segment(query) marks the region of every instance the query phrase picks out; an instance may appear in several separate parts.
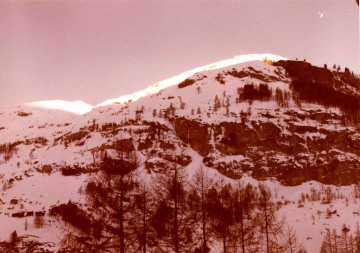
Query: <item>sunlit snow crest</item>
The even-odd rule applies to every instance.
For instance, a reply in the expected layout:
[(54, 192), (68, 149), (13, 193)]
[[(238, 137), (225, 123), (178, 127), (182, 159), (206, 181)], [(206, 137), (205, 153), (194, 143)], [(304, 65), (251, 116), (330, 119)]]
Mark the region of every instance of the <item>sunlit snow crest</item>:
[(220, 61), (193, 69), (182, 73), (178, 75), (162, 81), (158, 82), (147, 88), (141, 91), (131, 94), (112, 99), (107, 100), (95, 106), (103, 106), (118, 103), (122, 104), (127, 103), (131, 101), (135, 101), (142, 97), (156, 93), (163, 89), (173, 85), (179, 84), (181, 82), (198, 72), (222, 68), (233, 65), (253, 61), (272, 61), (287, 60), (287, 58), (271, 54), (250, 54), (246, 55), (242, 55), (236, 56), (231, 59), (224, 60)]
[(26, 104), (28, 106), (33, 107), (50, 109), (63, 111), (68, 112), (79, 115), (84, 114), (92, 110), (93, 108), (94, 107), (82, 101), (72, 101), (54, 100), (50, 100), (48, 101), (39, 101)]

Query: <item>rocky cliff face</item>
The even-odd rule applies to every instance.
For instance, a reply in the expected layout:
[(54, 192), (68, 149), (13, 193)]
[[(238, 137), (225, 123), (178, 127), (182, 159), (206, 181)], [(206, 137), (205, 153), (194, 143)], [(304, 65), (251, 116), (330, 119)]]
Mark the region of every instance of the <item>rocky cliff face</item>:
[[(274, 177), (285, 184), (291, 185), (298, 184), (311, 180), (317, 181), (327, 184), (347, 185), (359, 182), (358, 171), (360, 167), (360, 135), (355, 129), (338, 126), (337, 129), (329, 129), (332, 124), (325, 126), (311, 124), (311, 125), (295, 124), (302, 120), (295, 116), (292, 120), (288, 120), (286, 125), (278, 125), (272, 122), (250, 121), (245, 123), (223, 122), (213, 125), (204, 124), (196, 121), (187, 120), (183, 118), (174, 120), (176, 134), (181, 140), (204, 157), (203, 161), (206, 166), (211, 167), (230, 177), (239, 177), (242, 173), (249, 172), (254, 177), (260, 179)], [(309, 112), (306, 117), (310, 119), (316, 116), (316, 112)], [(209, 144), (211, 139), (215, 140), (212, 145)]]

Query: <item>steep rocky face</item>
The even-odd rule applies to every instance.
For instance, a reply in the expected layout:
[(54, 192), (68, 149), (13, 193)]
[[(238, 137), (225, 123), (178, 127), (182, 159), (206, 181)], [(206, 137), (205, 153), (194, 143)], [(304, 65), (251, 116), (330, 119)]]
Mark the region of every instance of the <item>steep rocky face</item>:
[[(225, 175), (236, 178), (245, 172), (250, 172), (253, 177), (261, 179), (274, 177), (285, 184), (294, 185), (313, 180), (328, 184), (337, 184), (344, 185), (356, 183), (360, 180), (358, 171), (360, 167), (360, 136), (358, 132), (352, 129), (343, 128), (336, 130), (328, 130), (319, 126), (309, 125), (295, 125), (299, 119), (295, 118), (286, 125), (279, 126), (271, 122), (257, 122), (253, 121), (245, 123), (223, 122), (216, 125), (207, 125), (194, 121), (188, 121), (184, 119), (175, 119), (174, 122), (177, 136), (204, 157), (204, 162), (207, 166), (215, 168)], [(210, 145), (210, 138), (214, 138), (214, 145)], [(190, 133), (196, 133), (196, 138), (191, 138)], [(281, 127), (286, 128), (288, 133), (284, 134)], [(309, 118), (313, 118), (312, 114), (308, 114)], [(230, 159), (221, 159), (226, 156)]]
[(192, 149), (193, 149), (201, 155), (205, 156), (212, 151), (212, 147), (210, 143), (211, 136), (209, 132), (209, 127), (207, 124), (203, 124), (195, 120), (191, 120), (184, 118), (180, 118), (176, 117), (170, 121), (173, 124), (174, 130), (178, 138), (185, 143), (190, 145)]

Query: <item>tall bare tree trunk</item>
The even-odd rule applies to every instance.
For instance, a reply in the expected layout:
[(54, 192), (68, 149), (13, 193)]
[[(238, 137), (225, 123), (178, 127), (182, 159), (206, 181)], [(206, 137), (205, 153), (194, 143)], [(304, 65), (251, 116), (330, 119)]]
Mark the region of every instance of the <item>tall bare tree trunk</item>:
[(123, 175), (121, 175), (120, 178), (120, 211), (119, 215), (120, 215), (119, 219), (120, 225), (120, 234), (119, 232), (120, 240), (120, 253), (125, 253), (125, 243), (124, 224), (124, 190)]
[(175, 168), (174, 185), (174, 219), (175, 217), (174, 224), (174, 239), (175, 253), (180, 253), (179, 246), (179, 233), (178, 214), (178, 191), (177, 187), (178, 181), (178, 170), (179, 169)]

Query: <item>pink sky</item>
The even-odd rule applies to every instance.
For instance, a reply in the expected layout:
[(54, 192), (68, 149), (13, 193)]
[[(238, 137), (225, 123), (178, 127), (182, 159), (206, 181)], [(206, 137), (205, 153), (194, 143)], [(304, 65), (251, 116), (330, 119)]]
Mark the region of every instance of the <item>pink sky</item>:
[(215, 1), (66, 1), (15, 1), (1, 0), (0, 5), (0, 105), (4, 105), (50, 99), (81, 100), (94, 105), (108, 99), (140, 90), (156, 82), (196, 67), (242, 54), (255, 53), (271, 53), (290, 58), (306, 59), (310, 62), (320, 65), (327, 63), (330, 67), (335, 63), (359, 73), (359, 10), (354, 0), (321, 0)]

